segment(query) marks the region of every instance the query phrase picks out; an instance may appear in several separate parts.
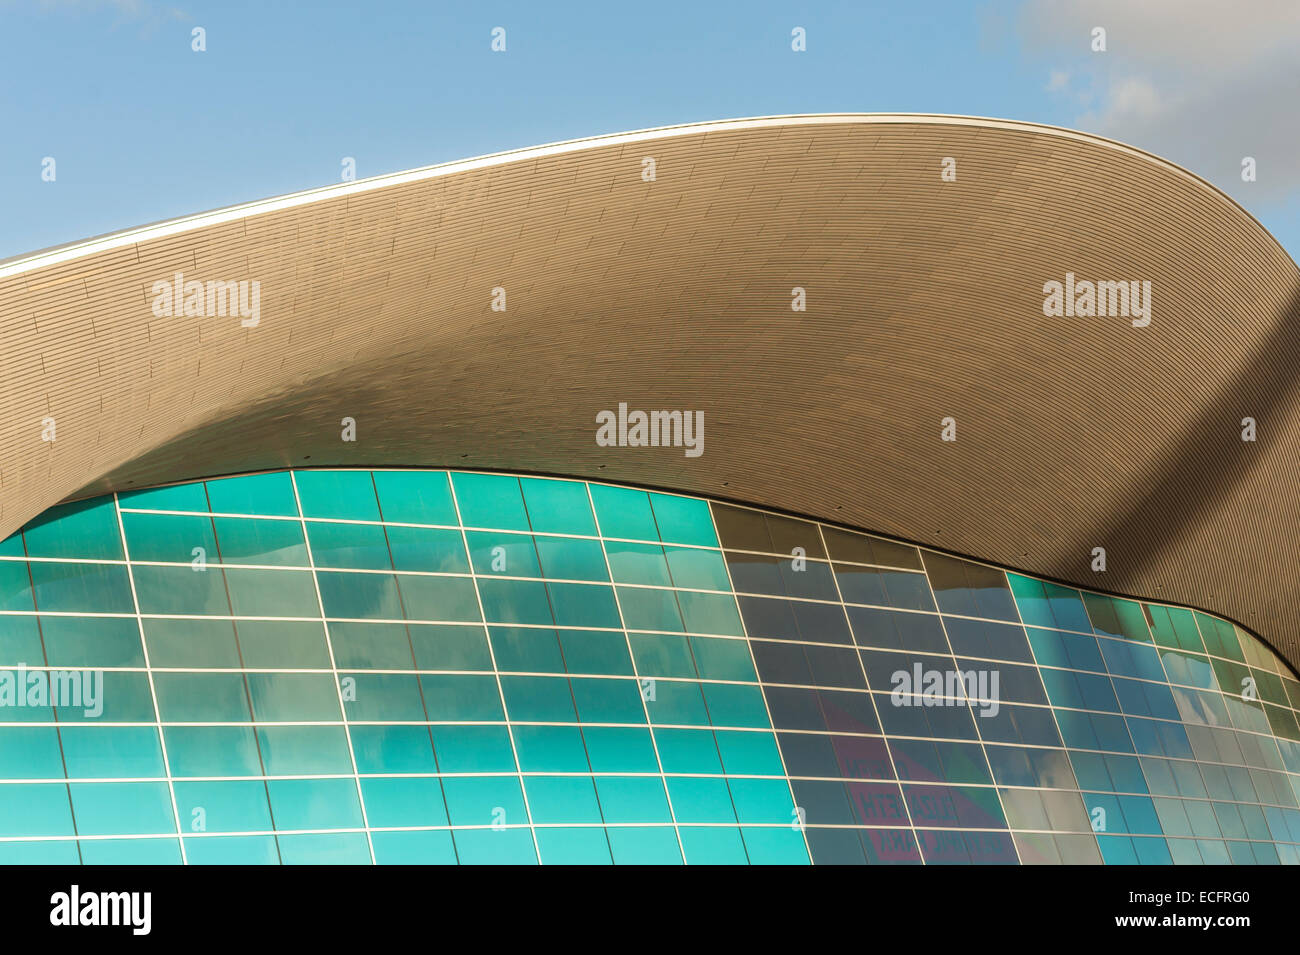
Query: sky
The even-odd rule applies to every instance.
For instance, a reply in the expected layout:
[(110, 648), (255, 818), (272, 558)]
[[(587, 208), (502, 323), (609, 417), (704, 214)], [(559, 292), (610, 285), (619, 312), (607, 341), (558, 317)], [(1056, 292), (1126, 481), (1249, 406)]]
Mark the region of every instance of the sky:
[[(688, 122), (788, 113), (837, 112), (950, 113), (1039, 122), (1099, 133), (1164, 156), (1215, 183), (1257, 217), (1296, 259), (1300, 250), (1300, 0), (911, 0), (798, 3), (747, 0), (566, 3), (290, 2), (283, 0), (0, 0), (0, 259), (158, 220), (338, 182), (345, 157), (354, 157), (357, 178), (567, 139)], [(806, 51), (791, 50), (793, 28), (805, 29)], [(505, 52), (490, 49), (495, 27), (505, 28)], [(1106, 51), (1093, 51), (1095, 26), (1105, 29)], [(1241, 178), (1244, 158), (1254, 159), (1255, 180)], [(202, 28), (206, 50), (194, 51), (194, 28)]]

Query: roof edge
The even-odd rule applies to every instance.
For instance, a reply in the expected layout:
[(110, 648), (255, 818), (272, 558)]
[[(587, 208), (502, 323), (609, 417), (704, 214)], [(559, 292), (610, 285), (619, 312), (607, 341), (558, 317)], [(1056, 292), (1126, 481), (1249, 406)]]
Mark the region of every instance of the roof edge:
[(1185, 168), (1154, 153), (1109, 138), (1054, 125), (985, 117), (921, 113), (813, 113), (787, 114), (678, 124), (574, 139), (494, 153), (303, 190), (129, 228), (0, 260), (0, 280), (85, 256), (276, 211), (459, 173), (602, 147), (712, 133), (761, 128), (849, 123), (874, 124), (920, 124), (968, 126), (1038, 132), (1096, 145), (1142, 158), (1206, 189), (1233, 207), (1280, 250), (1299, 275), (1300, 266), (1252, 213), (1218, 187)]

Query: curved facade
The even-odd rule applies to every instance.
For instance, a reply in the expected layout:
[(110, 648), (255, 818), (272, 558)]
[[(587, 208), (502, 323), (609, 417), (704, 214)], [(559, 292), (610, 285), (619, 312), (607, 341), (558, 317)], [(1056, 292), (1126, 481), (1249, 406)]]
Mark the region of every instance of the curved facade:
[[(808, 514), (1087, 587), (1181, 603), (1228, 616), (1300, 661), (1300, 270), (1265, 230), (1230, 199), (1184, 170), (1144, 152), (1092, 136), (1025, 123), (923, 115), (826, 115), (719, 122), (602, 137), (460, 162), (222, 210), (0, 263), (0, 535), (9, 533), (61, 500), (232, 473), (306, 466), (456, 466), (549, 473), (654, 486)], [(617, 455), (592, 443), (592, 416), (623, 401), (632, 407), (700, 409), (708, 421), (708, 452), (691, 461), (669, 448)], [(1128, 317), (1045, 317), (1044, 283), (1067, 280), (1151, 282), (1150, 325), (1135, 328)], [(260, 282), (259, 323), (192, 313), (153, 314), (157, 282)], [(357, 442), (338, 441), (342, 417), (357, 421)], [(957, 442), (938, 440), (946, 417), (957, 421)], [(1108, 553), (1104, 576), (1091, 565), (1097, 547)], [(792, 289), (804, 289), (806, 311), (792, 311)], [(1245, 418), (1256, 423), (1256, 441), (1241, 440)]]
[(1300, 861), (1300, 681), (1274, 653), (1243, 629), (1205, 613), (1083, 592), (892, 540), (761, 510), (603, 483), (463, 470), (285, 470), (118, 494), (55, 508), (0, 545), (0, 862), (821, 863), (1268, 863)]
[[(921, 115), (826, 115), (697, 124), (539, 147), (248, 204), (0, 262), (0, 807), (0, 861), (251, 863), (1291, 863), (1300, 861), (1300, 380), (1300, 270), (1259, 224), (1217, 190), (1171, 163), (1115, 142), (1029, 123)], [(629, 406), (700, 424), (684, 445), (601, 434)], [(1106, 309), (1084, 311), (1075, 280), (1109, 290)], [(1054, 282), (1071, 308), (1050, 308)]]

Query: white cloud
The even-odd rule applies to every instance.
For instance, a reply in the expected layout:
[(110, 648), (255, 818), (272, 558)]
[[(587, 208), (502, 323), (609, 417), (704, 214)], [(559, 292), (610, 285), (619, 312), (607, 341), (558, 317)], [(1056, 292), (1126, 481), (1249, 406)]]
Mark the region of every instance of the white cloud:
[[(1095, 93), (1095, 103), (1078, 114), (1075, 125), (1155, 152), (1200, 174), (1244, 202), (1276, 200), (1300, 190), (1300, 6), (1295, 0), (1041, 0), (1025, 4), (1019, 22), (1027, 53), (1047, 59), (1056, 73), (1070, 72), (1072, 87), (1086, 86)], [(1240, 178), (1241, 159), (1253, 155), (1259, 163), (1258, 182), (1244, 185)], [(1099, 26), (1107, 31), (1107, 52), (1091, 52), (1091, 29)]]
[(1169, 113), (1169, 98), (1163, 99), (1159, 91), (1148, 80), (1141, 78), (1132, 77), (1121, 79), (1112, 84), (1109, 93), (1107, 116), (1103, 121), (1111, 123), (1120, 122), (1128, 123), (1147, 122)]

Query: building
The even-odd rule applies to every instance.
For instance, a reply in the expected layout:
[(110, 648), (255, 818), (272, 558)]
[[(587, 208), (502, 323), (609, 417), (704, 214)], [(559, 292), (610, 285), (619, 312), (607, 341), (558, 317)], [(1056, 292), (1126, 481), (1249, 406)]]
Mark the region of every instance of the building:
[(1122, 144), (1032, 124), (935, 116), (832, 115), (702, 124), (578, 141), (351, 183), (160, 224), (0, 263), (0, 736), (0, 860), (27, 862), (1277, 862), (1300, 862), (1300, 767), (1295, 368), (1300, 269), (1244, 210), (1187, 171)]

